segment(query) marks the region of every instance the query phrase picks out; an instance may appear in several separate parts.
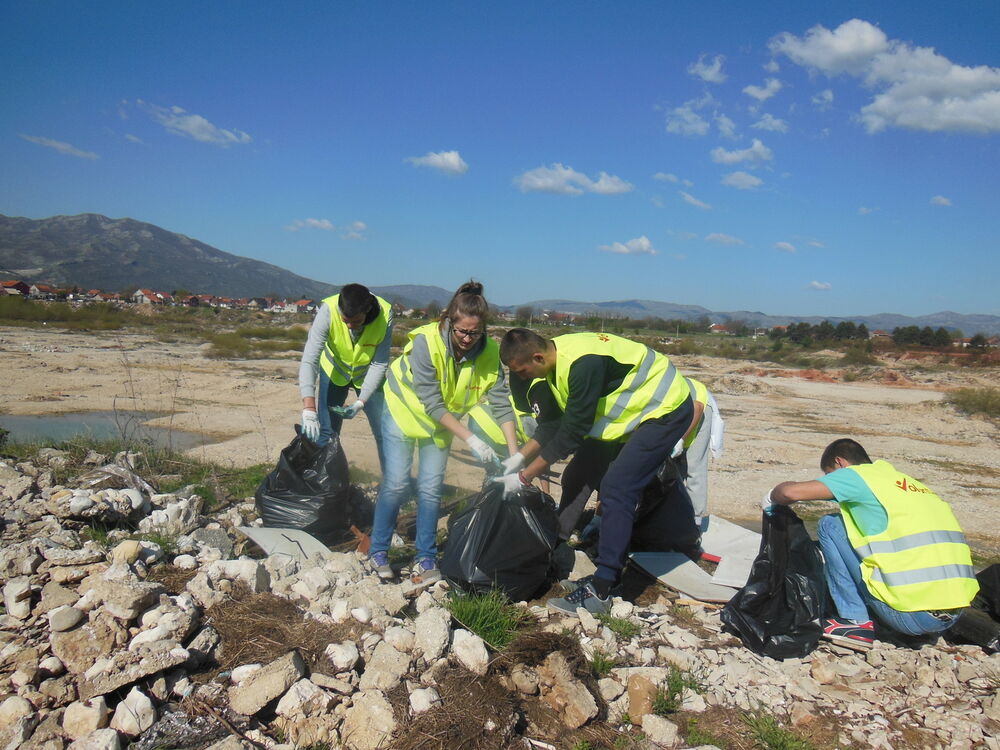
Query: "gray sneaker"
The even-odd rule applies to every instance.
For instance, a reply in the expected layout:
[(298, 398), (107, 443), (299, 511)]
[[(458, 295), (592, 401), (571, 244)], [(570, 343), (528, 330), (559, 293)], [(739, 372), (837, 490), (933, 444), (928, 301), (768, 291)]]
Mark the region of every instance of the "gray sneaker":
[(550, 599), (547, 603), (548, 608), (567, 615), (575, 615), (577, 608), (582, 607), (594, 615), (608, 613), (611, 608), (611, 597), (603, 599), (599, 597), (593, 585), (593, 581), (589, 580), (576, 588), (565, 597)]
[(411, 573), (411, 582), (419, 584), (430, 584), (441, 580), (441, 573), (434, 559), (430, 558), (424, 558), (416, 562)]
[(368, 564), (372, 571), (382, 580), (391, 580), (395, 578), (396, 574), (390, 564), (387, 552), (377, 552), (370, 555), (368, 559)]
[(592, 574), (576, 580), (566, 579), (559, 581), (559, 584), (565, 591), (570, 592), (574, 591), (578, 588), (592, 581), (594, 577)]

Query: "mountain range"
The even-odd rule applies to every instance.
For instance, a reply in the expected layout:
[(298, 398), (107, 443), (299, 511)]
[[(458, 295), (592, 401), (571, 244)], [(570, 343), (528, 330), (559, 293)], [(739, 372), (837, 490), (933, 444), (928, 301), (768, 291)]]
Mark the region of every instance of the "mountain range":
[[(227, 253), (191, 238), (132, 218), (113, 219), (97, 214), (58, 216), (38, 220), (0, 215), (0, 279), (16, 278), (29, 282), (117, 291), (130, 287), (146, 287), (164, 291), (184, 288), (191, 292), (233, 297), (269, 296), (320, 299), (338, 291), (339, 285), (312, 280), (271, 264)], [(691, 320), (706, 317), (715, 322), (741, 320), (750, 326), (768, 327), (802, 321), (812, 323), (846, 320), (866, 324), (871, 330), (913, 325), (959, 329), (966, 333), (1000, 334), (1000, 316), (963, 314), (947, 311), (914, 317), (891, 313), (873, 315), (801, 316), (767, 314), (760, 311), (713, 311), (705, 307), (647, 300), (628, 300), (593, 302), (558, 299), (543, 299), (500, 308), (510, 310), (529, 305), (532, 309), (611, 317), (680, 319)], [(377, 294), (407, 306), (422, 307), (432, 302), (444, 305), (452, 292), (436, 286), (415, 285), (371, 286)]]

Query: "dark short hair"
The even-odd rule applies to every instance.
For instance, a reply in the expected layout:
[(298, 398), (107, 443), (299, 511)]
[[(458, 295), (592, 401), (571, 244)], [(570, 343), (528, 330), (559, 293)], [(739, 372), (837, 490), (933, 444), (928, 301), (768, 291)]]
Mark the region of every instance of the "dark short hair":
[(859, 464), (868, 464), (872, 462), (867, 452), (857, 441), (847, 438), (843, 438), (834, 441), (826, 447), (822, 455), (820, 464), (821, 470), (828, 471), (836, 468), (835, 460), (839, 457), (854, 465)]
[(352, 318), (362, 314), (367, 315), (377, 303), (374, 296), (366, 286), (355, 283), (351, 283), (342, 287), (339, 293), (338, 307), (343, 315), (348, 318)]
[(541, 353), (547, 351), (547, 341), (532, 330), (524, 328), (515, 328), (508, 331), (501, 340), (500, 349), (501, 361), (508, 366), (515, 361), (521, 362), (536, 353)]

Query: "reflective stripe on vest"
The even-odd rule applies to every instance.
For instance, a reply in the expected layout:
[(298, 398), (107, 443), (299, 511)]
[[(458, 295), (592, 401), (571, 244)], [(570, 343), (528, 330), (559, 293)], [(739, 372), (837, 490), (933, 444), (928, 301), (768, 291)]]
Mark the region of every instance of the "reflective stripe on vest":
[(391, 306), (388, 302), (379, 297), (375, 297), (380, 307), (379, 315), (372, 321), (364, 326), (356, 342), (352, 340), (350, 330), (340, 316), (339, 294), (330, 296), (322, 301), (330, 308), (330, 326), (320, 359), (320, 364), (326, 374), (334, 384), (341, 386), (351, 383), (360, 388), (379, 343), (385, 338)]
[(433, 438), (438, 447), (448, 447), (453, 434), (429, 416), (414, 389), (409, 359), (416, 338), (420, 336), (425, 339), (446, 410), (459, 418), (467, 412), (497, 383), (499, 367), (499, 347), (496, 341), (487, 337), (483, 349), (475, 359), (457, 362), (449, 353), (436, 321), (411, 331), (404, 352), (390, 364), (387, 374), (386, 405), (403, 434), (411, 438)]
[(689, 396), (688, 385), (667, 357), (642, 344), (608, 334), (580, 333), (559, 336), (554, 339), (557, 354), (555, 372), (550, 376), (550, 385), (560, 407), (564, 410), (570, 394), (568, 382), (570, 366), (580, 357), (592, 354), (611, 356), (617, 361), (632, 368), (617, 390), (600, 398), (596, 411), (594, 424), (588, 434), (594, 438), (609, 442), (622, 439), (636, 429), (643, 421), (669, 413), (682, 404)]
[(702, 405), (703, 411), (699, 419), (698, 423), (688, 436), (684, 443), (685, 450), (689, 449), (693, 444), (699, 433), (704, 423), (705, 417), (704, 407), (706, 407), (708, 402), (708, 391), (707, 386), (693, 378), (685, 377), (685, 380), (688, 384), (693, 401)]
[(850, 511), (850, 501), (842, 505), (842, 515), (850, 542), (860, 558), (862, 578), (871, 594), (897, 611), (923, 611), (966, 607), (979, 589), (965, 537), (950, 507), (923, 484), (897, 471), (886, 461), (846, 467), (859, 475), (885, 510), (888, 518), (887, 528), (879, 534), (865, 536), (855, 523)]
[[(487, 437), (493, 442), (502, 446), (506, 446), (506, 439), (499, 424), (495, 419), (491, 411), (487, 405), (480, 403), (473, 407), (468, 413), (469, 419), (475, 422)], [(516, 441), (520, 444), (526, 443), (528, 439), (524, 431), (521, 413), (514, 408)], [(513, 397), (509, 397), (513, 409)]]

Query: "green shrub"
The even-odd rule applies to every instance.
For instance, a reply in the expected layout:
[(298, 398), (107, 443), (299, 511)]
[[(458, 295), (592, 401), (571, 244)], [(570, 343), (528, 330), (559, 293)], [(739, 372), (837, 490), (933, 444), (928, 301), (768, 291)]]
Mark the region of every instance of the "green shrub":
[(617, 636), (624, 639), (630, 639), (638, 635), (641, 629), (639, 625), (626, 618), (621, 618), (612, 616), (606, 613), (601, 613), (596, 615), (596, 619), (604, 625)]
[(682, 670), (675, 666), (671, 666), (666, 680), (658, 687), (654, 698), (652, 710), (657, 715), (666, 717), (678, 711), (681, 704), (683, 692), (688, 689), (701, 694), (703, 687), (689, 671)]
[(814, 750), (814, 746), (810, 742), (791, 731), (780, 726), (775, 718), (771, 715), (758, 711), (757, 713), (745, 714), (740, 718), (748, 726), (758, 746), (771, 750)]
[(455, 619), (466, 628), (480, 636), (486, 643), (496, 650), (500, 650), (512, 641), (517, 631), (532, 618), (525, 609), (511, 604), (501, 592), (493, 590), (485, 594), (460, 594), (449, 598), (446, 603), (448, 610)]
[(960, 411), (969, 414), (981, 414), (993, 418), (1000, 418), (1000, 389), (986, 387), (982, 388), (962, 388), (948, 395), (946, 401)]
[(594, 674), (598, 678), (607, 677), (618, 664), (618, 659), (613, 655), (599, 648), (594, 648), (591, 659), (591, 668)]

